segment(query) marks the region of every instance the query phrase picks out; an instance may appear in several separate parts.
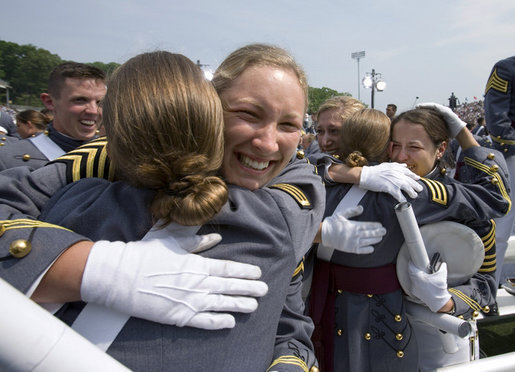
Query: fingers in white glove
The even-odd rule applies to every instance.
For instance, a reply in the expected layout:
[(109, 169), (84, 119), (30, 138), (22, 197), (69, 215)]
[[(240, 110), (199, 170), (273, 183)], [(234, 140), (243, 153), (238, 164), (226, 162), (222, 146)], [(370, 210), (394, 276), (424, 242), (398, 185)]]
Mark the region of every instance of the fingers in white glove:
[[(364, 209), (363, 210), (363, 206), (359, 205), (357, 205), (357, 206), (346, 209), (343, 211), (342, 211), (340, 215), (347, 219), (351, 218), (356, 217), (362, 214)], [(339, 214), (334, 214), (334, 216), (337, 216)]]
[(400, 202), (407, 201), (402, 191), (407, 193), (410, 198), (415, 198), (418, 192), (422, 191), (423, 187), (417, 181), (421, 178), (408, 169), (406, 164), (392, 162), (388, 163), (384, 163), (374, 166), (363, 166), (361, 174), (359, 187), (371, 191), (388, 193)]
[(361, 215), (364, 207), (358, 206), (337, 213), (327, 218), (323, 221), (321, 234), (322, 240), (322, 247), (319, 247), (319, 257), (323, 259), (330, 259), (330, 254), (324, 251), (329, 248), (348, 253), (361, 254), (368, 254), (373, 253), (374, 249), (371, 245), (380, 242), (386, 233), (386, 229), (378, 222), (356, 221), (350, 220), (346, 217), (353, 217)]
[[(129, 315), (160, 323), (180, 326), (187, 325), (196, 326), (209, 325), (210, 329), (219, 329), (235, 325), (231, 315), (220, 313), (213, 317), (212, 311), (252, 313), (257, 307), (256, 298), (265, 295), (268, 290), (266, 283), (255, 280), (261, 276), (261, 270), (256, 266), (234, 262), (207, 258), (186, 252), (180, 245), (186, 240), (167, 238), (127, 243), (102, 241), (95, 243), (89, 255), (81, 285), (81, 295), (84, 301), (95, 303), (114, 309)], [(208, 238), (208, 246), (218, 239)], [(192, 240), (199, 242), (203, 238), (199, 236)]]
[(439, 270), (434, 273), (429, 273), (419, 268), (410, 260), (408, 263), (408, 272), (411, 282), (411, 290), (412, 294), (423, 302), (429, 307), (431, 311), (436, 312), (442, 308), (447, 303), (451, 296), (447, 289), (447, 266), (445, 262), (442, 263)]
[(193, 253), (198, 253), (203, 252), (211, 248), (219, 243), (222, 239), (221, 235), (216, 233), (210, 233), (212, 234), (198, 235), (194, 235), (189, 237), (181, 238), (176, 239), (188, 239), (187, 244), (185, 240), (183, 245), (181, 243), (181, 247), (187, 251)]
[(421, 103), (416, 105), (416, 108), (421, 108), (432, 109), (440, 113), (444, 118), (448, 128), (450, 138), (455, 138), (459, 133), (462, 130), (466, 127), (466, 123), (459, 118), (450, 108), (437, 103)]
[(209, 330), (216, 330), (235, 327), (235, 317), (229, 314), (213, 313), (198, 313), (183, 325), (187, 326)]

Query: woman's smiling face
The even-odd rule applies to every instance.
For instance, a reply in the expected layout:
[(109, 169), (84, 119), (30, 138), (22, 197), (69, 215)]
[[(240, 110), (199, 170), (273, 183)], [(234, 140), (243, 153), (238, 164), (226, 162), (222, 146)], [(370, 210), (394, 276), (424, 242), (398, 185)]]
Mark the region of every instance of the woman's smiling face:
[(409, 169), (420, 176), (425, 176), (433, 169), (437, 161), (443, 154), (445, 150), (445, 144), (436, 147), (430, 138), (424, 127), (420, 124), (412, 123), (402, 119), (393, 126), (392, 136), (392, 140), (390, 144), (389, 156), (392, 161), (407, 164)]
[(222, 169), (224, 177), (228, 183), (254, 190), (264, 186), (282, 171), (296, 151), (300, 138), (305, 109), (305, 94), (294, 72), (277, 67), (264, 65), (250, 67), (234, 80), (229, 88), (223, 91), (220, 96), (224, 107), (225, 139), (224, 159)]

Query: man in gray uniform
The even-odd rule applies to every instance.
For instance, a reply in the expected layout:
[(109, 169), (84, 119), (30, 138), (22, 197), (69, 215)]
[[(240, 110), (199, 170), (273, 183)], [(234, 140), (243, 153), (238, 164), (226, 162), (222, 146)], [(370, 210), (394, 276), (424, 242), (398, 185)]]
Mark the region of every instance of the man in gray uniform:
[(99, 104), (106, 92), (105, 79), (105, 73), (96, 67), (84, 64), (72, 62), (68, 62), (59, 65), (50, 73), (48, 85), (48, 93), (42, 93), (41, 98), (44, 105), (54, 113), (54, 118), (45, 132), (35, 137), (7, 143), (0, 148), (0, 170), (25, 165), (35, 169), (90, 140), (95, 137), (102, 118), (102, 110)]
[[(515, 56), (511, 56), (496, 63), (492, 69), (485, 90), (485, 100), (484, 105), (487, 128), (495, 148), (499, 150), (505, 157), (510, 176), (511, 190), (514, 190), (515, 184), (515, 139), (515, 93), (514, 89), (515, 79)], [(508, 247), (508, 241), (513, 230), (515, 215), (513, 210), (505, 216), (496, 220), (497, 272), (496, 277), (497, 285), (504, 282), (509, 277), (515, 276), (514, 270), (503, 272), (504, 255)]]

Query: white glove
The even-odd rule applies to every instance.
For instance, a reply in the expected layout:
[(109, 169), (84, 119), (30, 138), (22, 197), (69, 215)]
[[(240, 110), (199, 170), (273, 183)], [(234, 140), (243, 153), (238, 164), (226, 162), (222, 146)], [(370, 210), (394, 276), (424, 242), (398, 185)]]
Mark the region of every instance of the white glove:
[(257, 309), (258, 303), (254, 297), (264, 296), (269, 289), (264, 282), (255, 280), (261, 277), (261, 269), (256, 266), (229, 261), (206, 258), (186, 252), (201, 246), (209, 246), (217, 244), (221, 239), (220, 234), (210, 234), (205, 236), (195, 235), (176, 239), (172, 237), (127, 243), (102, 241), (96, 242), (93, 246), (87, 261), (81, 285), (81, 296), (84, 301), (103, 305), (129, 315), (165, 324), (210, 329), (231, 328), (235, 326), (234, 316), (225, 312), (235, 312), (250, 313)]
[(447, 289), (447, 266), (445, 262), (442, 263), (439, 270), (432, 274), (420, 269), (410, 260), (408, 264), (408, 272), (411, 282), (411, 293), (427, 305), (431, 311), (436, 312), (442, 308), (447, 303), (451, 296)]
[(436, 103), (421, 103), (416, 105), (416, 108), (421, 108), (432, 109), (436, 111), (442, 115), (447, 125), (450, 138), (455, 138), (459, 133), (462, 129), (466, 127), (466, 123), (459, 118), (450, 108)]
[(362, 214), (363, 210), (362, 206), (358, 205), (357, 207), (346, 209), (345, 211), (335, 214), (324, 219), (321, 230), (322, 246), (318, 246), (317, 257), (329, 261), (334, 250), (350, 253), (359, 254), (369, 254), (374, 252), (372, 245), (379, 243), (386, 233), (386, 229), (378, 222), (352, 221), (348, 219)]
[(386, 192), (395, 198), (399, 202), (403, 202), (407, 200), (401, 191), (406, 192), (410, 198), (417, 198), (417, 192), (422, 191), (423, 187), (417, 181), (420, 177), (408, 169), (406, 164), (392, 162), (390, 163), (384, 163), (374, 166), (364, 166), (361, 173), (359, 187), (368, 190), (378, 192)]

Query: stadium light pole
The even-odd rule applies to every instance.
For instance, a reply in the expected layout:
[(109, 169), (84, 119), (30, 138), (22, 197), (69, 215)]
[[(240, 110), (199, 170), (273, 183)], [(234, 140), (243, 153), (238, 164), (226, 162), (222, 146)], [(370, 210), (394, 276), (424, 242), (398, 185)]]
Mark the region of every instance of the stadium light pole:
[(385, 89), (386, 85), (386, 83), (382, 78), (382, 77), (381, 73), (376, 73), (374, 68), (371, 73), (366, 73), (365, 77), (363, 78), (362, 83), (365, 88), (370, 88), (371, 90), (371, 108), (374, 108), (374, 95), (375, 91), (381, 92)]
[(357, 60), (358, 72), (358, 76), (357, 74), (358, 80), (358, 100), (360, 100), (360, 72), (359, 65), (360, 59), (365, 57), (365, 51), (361, 51), (359, 52), (355, 52), (351, 54), (351, 58)]
[(206, 68), (207, 67), (210, 65), (206, 64), (202, 64), (201, 65), (200, 60), (197, 60), (197, 66), (203, 71), (204, 75), (207, 80), (211, 81), (213, 77), (213, 74), (210, 69)]

